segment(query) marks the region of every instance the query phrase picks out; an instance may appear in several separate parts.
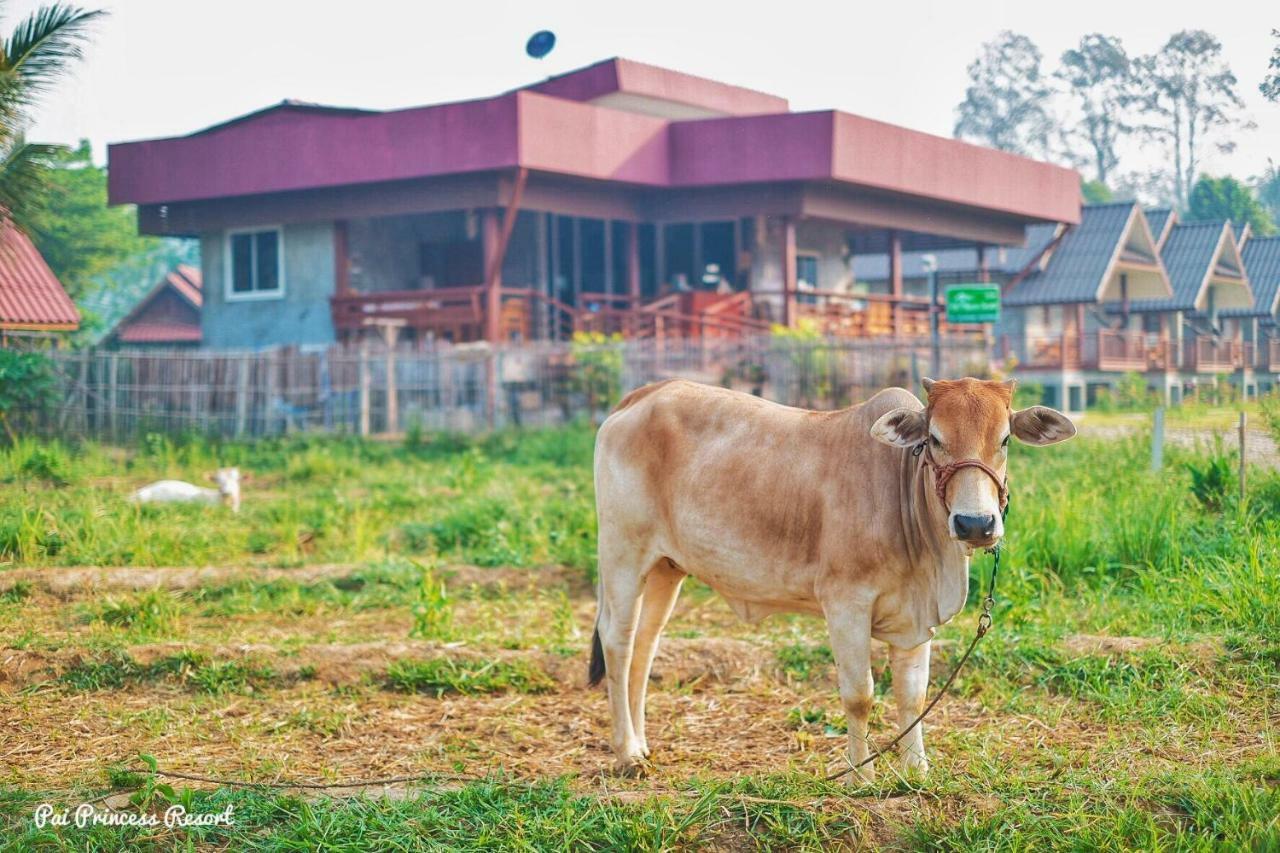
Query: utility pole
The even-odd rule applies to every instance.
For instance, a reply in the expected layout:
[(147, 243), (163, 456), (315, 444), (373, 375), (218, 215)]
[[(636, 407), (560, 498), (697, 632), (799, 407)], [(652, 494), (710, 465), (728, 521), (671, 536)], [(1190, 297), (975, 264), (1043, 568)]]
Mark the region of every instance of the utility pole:
[(931, 378), (941, 378), (940, 320), (939, 316), (938, 295), (937, 258), (931, 254), (926, 254), (921, 257), (922, 264), (928, 276), (930, 293), (929, 310), (931, 342)]

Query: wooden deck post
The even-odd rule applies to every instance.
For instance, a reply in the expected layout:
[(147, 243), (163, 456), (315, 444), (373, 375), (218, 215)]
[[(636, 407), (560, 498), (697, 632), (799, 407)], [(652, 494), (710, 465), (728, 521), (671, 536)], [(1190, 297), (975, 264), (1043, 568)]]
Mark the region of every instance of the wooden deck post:
[(604, 218), (603, 223), (604, 279), (603, 286), (604, 292), (609, 295), (614, 295), (615, 291), (614, 270), (614, 253), (612, 220)]
[(901, 238), (899, 233), (895, 230), (889, 232), (889, 275), (891, 288), (892, 302), (891, 312), (892, 320), (892, 331), (894, 338), (900, 337), (902, 329), (902, 309), (903, 285), (901, 251)]
[(666, 272), (666, 266), (665, 223), (659, 222), (655, 224), (655, 277), (657, 288), (658, 297), (664, 296), (667, 283)]
[(792, 327), (796, 321), (797, 264), (796, 259), (796, 226), (795, 219), (789, 215), (782, 218), (783, 236), (783, 254), (782, 258), (783, 274), (783, 294), (782, 321), (785, 326)]
[(485, 339), (496, 344), (501, 336), (501, 274), (506, 253), (519, 210), (528, 175), (528, 170), (523, 167), (517, 170), (514, 186), (499, 229), (496, 209), (487, 208), (482, 211), (481, 233), (483, 255), (485, 259), (486, 308), (485, 313)]
[(483, 253), (485, 260), (485, 339), (495, 344), (500, 337), (501, 281), (501, 260), (497, 257), (499, 234), (499, 226), (496, 210), (487, 208), (480, 212), (480, 231)]
[(344, 220), (336, 220), (334, 224), (334, 234), (335, 294), (344, 296), (350, 292), (350, 273), (348, 231), (348, 222)]
[(634, 312), (640, 305), (642, 295), (639, 244), (639, 227), (637, 222), (631, 220), (628, 224), (627, 237), (627, 285), (630, 309), (628, 313), (628, 334), (633, 335), (636, 330), (636, 320)]

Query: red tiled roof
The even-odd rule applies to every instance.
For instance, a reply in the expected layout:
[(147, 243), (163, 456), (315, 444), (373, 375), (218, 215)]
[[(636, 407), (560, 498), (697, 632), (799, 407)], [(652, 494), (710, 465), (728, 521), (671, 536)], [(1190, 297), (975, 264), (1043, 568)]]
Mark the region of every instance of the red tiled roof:
[(202, 338), (200, 326), (177, 323), (140, 323), (120, 328), (116, 334), (116, 339), (122, 343), (161, 343), (200, 342)]
[(81, 316), (69, 296), (28, 237), (10, 223), (0, 224), (0, 329), (76, 330)]

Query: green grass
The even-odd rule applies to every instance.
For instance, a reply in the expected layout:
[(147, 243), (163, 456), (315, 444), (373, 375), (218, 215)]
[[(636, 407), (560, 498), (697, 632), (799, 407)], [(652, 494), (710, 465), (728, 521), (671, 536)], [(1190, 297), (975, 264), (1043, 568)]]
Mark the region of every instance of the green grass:
[[(296, 438), (234, 444), (194, 438), (177, 443), (154, 435), (126, 452), (91, 443), (71, 445), (24, 440), (0, 453), (0, 560), (18, 565), (207, 565), (242, 563), (288, 566), (309, 563), (371, 561), (391, 554), (436, 554), (444, 559), (486, 566), (558, 564), (592, 570), (595, 524), (590, 485), (591, 433), (584, 428), (519, 436), (503, 434), (472, 440), (448, 435), (409, 447), (351, 440)], [(163, 477), (202, 482), (208, 473), (222, 465), (238, 465), (247, 476), (242, 512), (237, 517), (224, 508), (190, 505), (131, 505), (126, 499), (132, 489)]]
[[(1280, 701), (1280, 474), (1254, 469), (1245, 503), (1220, 484), (1194, 486), (1192, 469), (1207, 470), (1208, 452), (1167, 447), (1165, 472), (1151, 475), (1146, 436), (1011, 451), (1012, 506), (992, 632), (979, 645), (947, 704), (947, 721), (928, 726), (933, 773), (925, 782), (899, 779), (883, 764), (879, 783), (852, 790), (803, 771), (659, 779), (659, 792), (619, 800), (592, 776), (524, 782), (498, 778), (430, 788), (406, 798), (304, 799), (254, 791), (174, 792), (204, 811), (236, 806), (235, 828), (152, 833), (114, 829), (36, 831), (28, 820), (36, 802), (100, 795), (106, 788), (53, 792), (15, 788), (0, 792), (0, 850), (207, 847), (238, 849), (826, 849), (840, 845), (934, 850), (1280, 849), (1280, 780), (1274, 712)], [(352, 563), (352, 573), (324, 580), (238, 580), (177, 593), (153, 590), (59, 603), (28, 583), (0, 595), (0, 624), (14, 648), (74, 648), (86, 652), (50, 691), (61, 700), (105, 705), (114, 691), (153, 691), (162, 712), (177, 716), (186, 704), (252, 707), (267, 728), (275, 698), (299, 690), (286, 727), (359, 741), (331, 703), (432, 701), (441, 695), (539, 694), (554, 684), (537, 666), (484, 653), (503, 646), (565, 651), (585, 648), (586, 596), (541, 587), (528, 592), (453, 584), (443, 566), (450, 562), (527, 567), (559, 563), (591, 575), (594, 541), (588, 429), (488, 437), (416, 436), (403, 447), (347, 440), (289, 439), (251, 445), (151, 439), (129, 449), (26, 441), (0, 453), (0, 557), (14, 566)], [(469, 658), (399, 661), (356, 688), (329, 689), (252, 660), (218, 660), (192, 651), (141, 664), (122, 648), (237, 625), (237, 641), (267, 625), (282, 651), (299, 641), (288, 627), (301, 619), (333, 625), (359, 619), (394, 622), (398, 635), (464, 643)], [(793, 738), (799, 750), (839, 735), (845, 723), (828, 679), (834, 667), (820, 622), (792, 616), (735, 628), (691, 616), (671, 636), (714, 637), (728, 632), (757, 640), (784, 675), (775, 727), (762, 720), (760, 738)], [(240, 517), (209, 507), (134, 508), (122, 500), (130, 487), (168, 475), (194, 480), (220, 464), (239, 464), (251, 477)], [(990, 557), (975, 559), (970, 605), (935, 645), (933, 684), (941, 682), (967, 644)], [(658, 684), (653, 691), (711, 705), (738, 702), (739, 687)], [(660, 766), (689, 720), (661, 715), (650, 724)], [(1110, 651), (1089, 651), (1067, 640), (1074, 634), (1143, 638)], [(889, 675), (877, 672), (876, 731), (891, 731)], [(245, 767), (260, 766), (277, 742), (243, 734)], [(683, 593), (693, 615), (709, 609), (710, 591), (692, 582)], [(465, 743), (447, 759), (483, 774), (502, 764), (471, 765)], [(44, 637), (27, 623), (56, 626), (58, 638)], [(119, 725), (149, 725), (132, 710)]]
[(244, 660), (215, 662), (200, 653), (184, 652), (164, 657), (147, 664), (141, 664), (127, 653), (117, 650), (95, 659), (82, 661), (68, 668), (59, 678), (60, 683), (75, 691), (117, 690), (155, 682), (172, 682), (197, 692), (212, 694), (253, 692), (280, 680), (271, 667)]
[(396, 661), (388, 666), (385, 682), (393, 689), (404, 692), (433, 694), (437, 697), (449, 693), (472, 695), (491, 693), (514, 692), (537, 694), (555, 689), (555, 681), (538, 667), (525, 661), (475, 660), (460, 660), (444, 657), (423, 661)]

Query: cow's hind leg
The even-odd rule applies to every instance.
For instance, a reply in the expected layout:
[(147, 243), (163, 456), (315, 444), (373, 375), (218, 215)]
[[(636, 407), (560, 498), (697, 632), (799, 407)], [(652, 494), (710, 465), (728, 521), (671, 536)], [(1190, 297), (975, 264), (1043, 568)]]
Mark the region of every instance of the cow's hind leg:
[(602, 546), (600, 565), (600, 597), (597, 630), (603, 659), (612, 727), (611, 744), (618, 772), (630, 773), (640, 769), (644, 759), (642, 747), (636, 736), (631, 717), (628, 684), (634, 649), (634, 643), (644, 579), (642, 572), (643, 563), (626, 559), (607, 558)]
[[(869, 609), (854, 602), (842, 602), (837, 605), (824, 607), (833, 655), (837, 670), (840, 695), (846, 714), (849, 742), (848, 759), (855, 767), (868, 758), (868, 721), (874, 698), (874, 688), (870, 662), (870, 627)], [(869, 763), (856, 768), (847, 778), (854, 783), (874, 780), (873, 764)]]
[(649, 676), (661, 633), (670, 617), (686, 574), (667, 559), (662, 557), (648, 572), (644, 582), (639, 622), (636, 633), (629, 682), (629, 696), (632, 725), (643, 754), (647, 757), (650, 753), (645, 732), (645, 701)]
[[(913, 649), (899, 649), (890, 647), (890, 659), (893, 687), (900, 731), (916, 719), (923, 710), (926, 702), (929, 676), (930, 642), (926, 641)], [(904, 774), (916, 773), (927, 774), (928, 763), (925, 755), (923, 733), (924, 725), (922, 721), (900, 742), (901, 766)]]

